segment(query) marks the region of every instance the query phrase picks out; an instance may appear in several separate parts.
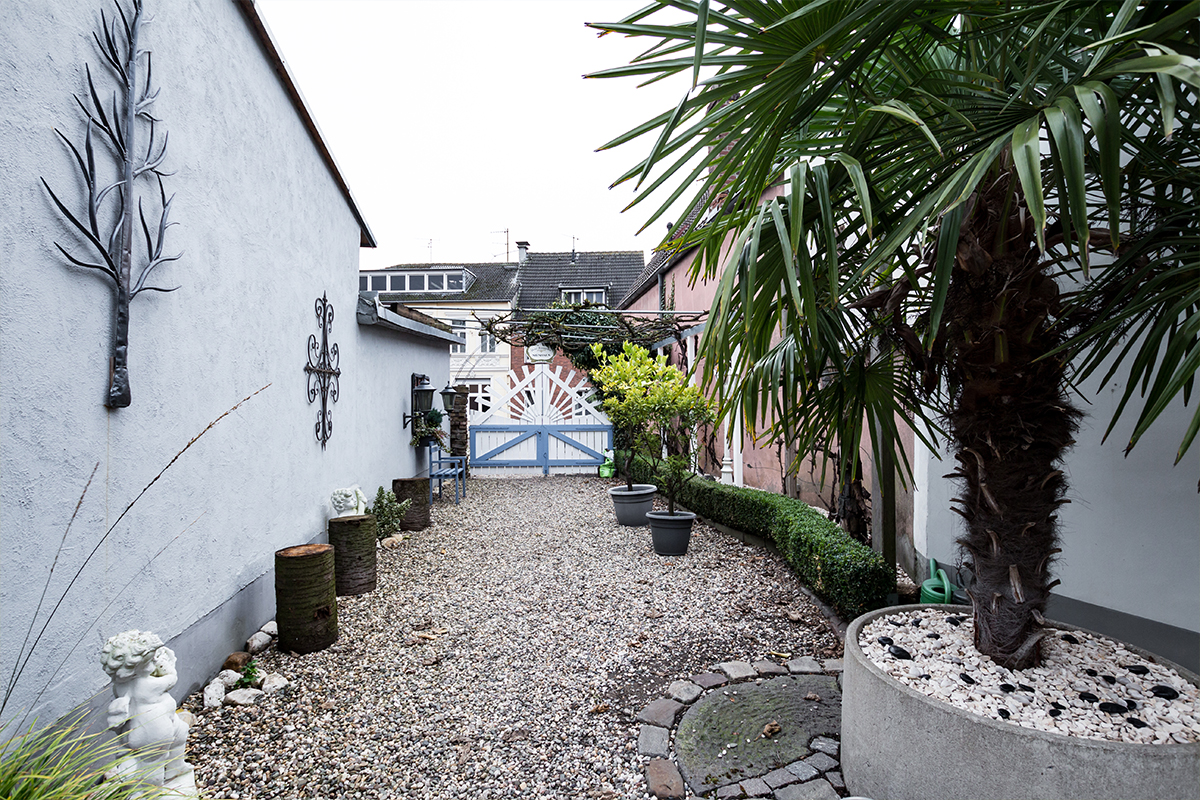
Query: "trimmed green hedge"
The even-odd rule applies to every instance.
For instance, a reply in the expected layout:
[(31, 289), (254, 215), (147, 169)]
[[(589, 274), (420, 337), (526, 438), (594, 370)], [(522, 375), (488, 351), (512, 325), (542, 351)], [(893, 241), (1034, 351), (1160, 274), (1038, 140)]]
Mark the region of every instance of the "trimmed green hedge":
[[(765, 491), (731, 486), (698, 478), (688, 483), (677, 498), (679, 503), (704, 518), (773, 542), (800, 579), (847, 620), (886, 605), (888, 594), (896, 589), (894, 575), (880, 554), (851, 538), (836, 524), (803, 502)], [(648, 463), (638, 458), (631, 467), (634, 482), (658, 484)]]

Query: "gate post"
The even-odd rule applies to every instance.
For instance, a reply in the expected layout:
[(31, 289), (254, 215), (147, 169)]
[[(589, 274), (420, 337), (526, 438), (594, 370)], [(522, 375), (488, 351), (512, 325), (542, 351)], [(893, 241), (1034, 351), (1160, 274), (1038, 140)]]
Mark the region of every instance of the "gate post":
[[(454, 456), (468, 456), (469, 452), (468, 413), (468, 398), (469, 388), (465, 385), (458, 385), (454, 387), (456, 393), (452, 409), (449, 413), (450, 427), (449, 443), (450, 447), (450, 454)], [(466, 477), (470, 475), (469, 457), (466, 463)]]

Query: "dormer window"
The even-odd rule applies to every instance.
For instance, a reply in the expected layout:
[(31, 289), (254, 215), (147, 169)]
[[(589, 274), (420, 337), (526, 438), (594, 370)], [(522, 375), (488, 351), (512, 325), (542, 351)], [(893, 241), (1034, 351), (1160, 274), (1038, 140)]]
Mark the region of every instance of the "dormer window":
[(597, 305), (604, 305), (606, 302), (606, 293), (604, 289), (564, 289), (562, 292), (562, 301), (567, 304), (578, 305), (585, 302)]

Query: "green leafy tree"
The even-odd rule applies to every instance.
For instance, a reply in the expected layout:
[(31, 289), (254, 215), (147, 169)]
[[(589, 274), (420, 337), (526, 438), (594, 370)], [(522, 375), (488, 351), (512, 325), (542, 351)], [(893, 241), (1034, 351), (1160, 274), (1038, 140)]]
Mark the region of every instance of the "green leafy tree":
[(694, 438), (703, 426), (711, 424), (715, 418), (713, 405), (698, 387), (688, 384), (685, 375), (675, 367), (669, 367), (673, 372), (667, 380), (660, 379), (647, 388), (647, 400), (651, 410), (645, 433), (646, 446), (643, 450), (653, 464), (662, 489), (668, 498), (668, 513), (674, 515), (677, 496), (686, 484), (696, 477), (698, 448), (694, 446)]
[[(1200, 358), (1200, 238), (1195, 207), (1200, 181), (1200, 151), (1194, 117), (1199, 76), (1195, 2), (828, 0), (711, 3), (683, 1), (655, 3), (618, 22), (593, 27), (648, 39), (648, 49), (630, 64), (593, 77), (688, 78), (691, 86), (677, 106), (607, 144), (609, 148), (653, 132), (651, 151), (617, 181), (637, 180), (636, 202), (661, 197), (651, 222), (687, 191), (714, 198), (719, 214), (688, 237), (700, 250), (694, 274), (720, 279), (701, 347), (707, 383), (722, 386), (722, 414), (759, 422), (805, 449), (832, 436), (840, 443), (842, 482), (853, 472), (864, 431), (877, 452), (905, 417), (928, 444), (941, 425), (949, 436), (961, 489), (955, 508), (967, 524), (960, 545), (970, 571), (977, 648), (1007, 667), (1038, 664), (1057, 541), (1056, 513), (1067, 486), (1060, 464), (1080, 415), (1067, 399), (1066, 384), (1104, 370), (1128, 370), (1128, 388), (1113, 420), (1140, 404), (1129, 448), (1180, 393), (1188, 398)], [(1180, 439), (1181, 458), (1200, 429), (1199, 409)]]
[(593, 355), (600, 367), (591, 373), (591, 379), (601, 392), (603, 408), (620, 436), (629, 446), (624, 450), (625, 462), (622, 468), (629, 491), (633, 489), (631, 466), (636, 450), (635, 444), (640, 434), (645, 431), (654, 411), (647, 389), (659, 380), (672, 381), (672, 373), (678, 371), (666, 364), (665, 357), (651, 358), (645, 348), (625, 342), (620, 353), (606, 354), (600, 342), (592, 345)]
[(654, 464), (669, 500), (669, 513), (675, 514), (675, 500), (680, 490), (694, 475), (696, 451), (691, 445), (691, 438), (700, 427), (714, 421), (713, 406), (699, 388), (688, 384), (686, 376), (677, 368), (667, 363), (665, 356), (652, 357), (645, 348), (626, 342), (619, 354), (606, 354), (599, 343), (593, 344), (593, 354), (599, 366), (591, 375), (604, 397), (602, 404), (614, 426), (622, 430), (632, 446), (627, 450), (624, 468), (628, 488), (632, 490), (631, 463), (639, 450)]

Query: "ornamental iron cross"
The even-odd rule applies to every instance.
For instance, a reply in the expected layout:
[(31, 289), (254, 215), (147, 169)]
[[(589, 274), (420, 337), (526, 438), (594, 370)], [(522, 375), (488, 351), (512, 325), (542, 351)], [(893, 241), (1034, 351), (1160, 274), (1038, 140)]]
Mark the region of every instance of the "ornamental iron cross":
[(310, 334), (308, 342), (308, 363), (303, 369), (308, 375), (308, 398), (311, 405), (320, 394), (321, 406), (315, 428), (316, 437), (324, 450), (332, 432), (332, 417), (328, 405), (337, 401), (339, 393), (339, 352), (337, 344), (329, 345), (329, 337), (334, 317), (334, 309), (327, 299), (327, 292), (315, 301), (315, 311), (321, 334), (319, 345), (315, 334)]

